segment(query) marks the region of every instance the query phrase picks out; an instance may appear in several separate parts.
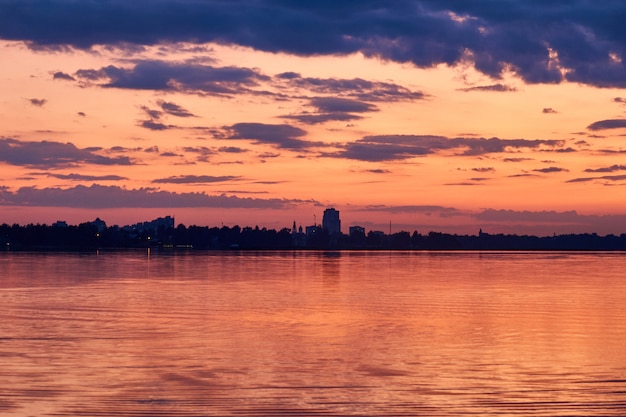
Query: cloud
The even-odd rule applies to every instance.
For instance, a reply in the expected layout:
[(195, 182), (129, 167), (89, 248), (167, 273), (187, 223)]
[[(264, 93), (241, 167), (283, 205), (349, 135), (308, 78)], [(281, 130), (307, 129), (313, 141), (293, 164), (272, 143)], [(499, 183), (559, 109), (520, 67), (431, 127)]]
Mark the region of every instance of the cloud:
[(32, 105), (38, 107), (43, 107), (47, 102), (47, 100), (46, 99), (42, 99), (32, 98), (28, 100), (31, 104)]
[(220, 152), (229, 153), (236, 153), (236, 154), (249, 152), (249, 150), (247, 149), (242, 148), (238, 147), (230, 146), (228, 147), (222, 147), (218, 148), (219, 153)]
[(518, 158), (505, 158), (504, 157), (503, 162), (510, 162), (517, 163), (532, 160), (532, 158), (520, 157)]
[(566, 172), (570, 172), (567, 169), (558, 167), (550, 166), (552, 167), (548, 167), (539, 169), (535, 169), (531, 170), (534, 172), (545, 173), (551, 173)]
[(376, 212), (399, 213), (410, 213), (430, 215), (438, 215), (441, 217), (450, 217), (464, 214), (455, 208), (435, 205), (402, 205), (398, 206), (380, 205), (366, 205), (356, 210), (359, 211)]
[(587, 129), (594, 131), (600, 130), (613, 129), (626, 128), (626, 119), (606, 119), (608, 120), (603, 120), (595, 122), (589, 125)]
[(165, 152), (160, 153), (160, 156), (165, 157), (177, 157), (181, 156), (181, 155), (174, 153), (176, 152), (167, 151)]
[(585, 169), (584, 172), (595, 173), (605, 173), (619, 171), (626, 170), (626, 165), (611, 165), (613, 166), (599, 168), (595, 169)]
[(308, 133), (300, 128), (284, 124), (242, 123), (237, 123), (224, 129), (228, 132), (227, 139), (236, 139), (251, 140), (258, 144), (268, 144), (287, 149), (302, 149), (313, 146), (313, 143), (297, 139), (304, 136)]
[(201, 176), (193, 175), (182, 175), (180, 176), (173, 176), (165, 178), (156, 179), (152, 181), (152, 183), (163, 184), (203, 184), (230, 181), (241, 178), (236, 176), (219, 176), (199, 175)]
[(492, 153), (501, 153), (516, 149), (549, 150), (553, 151), (564, 144), (564, 141), (556, 140), (501, 139), (497, 138), (450, 138), (439, 136), (417, 135), (384, 135), (380, 136), (367, 136), (356, 141), (344, 145), (342, 150), (334, 153), (327, 153), (323, 156), (352, 159), (373, 162), (406, 160), (412, 158), (436, 153), (448, 150), (452, 150), (466, 156), (477, 156)]
[(70, 2), (62, 0), (48, 0), (45, 7), (32, 7), (30, 2), (10, 2), (0, 17), (0, 39), (29, 41), (31, 48), (67, 51), (68, 47), (87, 48), (97, 44), (112, 45), (128, 44), (143, 45), (184, 42), (235, 44), (270, 52), (281, 52), (303, 56), (318, 55), (346, 55), (360, 52), (367, 56), (428, 68), (438, 65), (470, 64), (483, 73), (497, 80), (507, 71), (514, 71), (528, 83), (558, 83), (566, 80), (606, 87), (626, 87), (625, 67), (622, 59), (626, 54), (622, 20), (626, 7), (623, 2), (559, 1), (550, 2), (429, 0), (403, 1), (292, 2), (269, 0), (198, 1), (184, 0), (173, 2), (138, 0), (131, 2)]
[(23, 187), (14, 192), (4, 188), (0, 188), (0, 205), (7, 206), (71, 207), (76, 208), (102, 209), (111, 208), (217, 208), (278, 209), (282, 210), (292, 208), (300, 204), (319, 204), (313, 200), (283, 199), (274, 198), (270, 199), (244, 198), (225, 195), (209, 195), (202, 192), (196, 193), (180, 193), (164, 191), (152, 188), (127, 189), (116, 186), (105, 186), (94, 184), (88, 187), (81, 185), (70, 188), (47, 188)]
[(474, 217), (479, 220), (485, 221), (508, 222), (521, 222), (544, 223), (550, 224), (555, 222), (562, 223), (579, 223), (581, 220), (581, 216), (575, 211), (558, 212), (554, 211), (523, 211), (505, 210), (487, 209), (479, 213), (474, 214)]
[(495, 172), (495, 168), (491, 167), (482, 167), (480, 168), (472, 168), (472, 172), (473, 171), (481, 173), (488, 173)]
[(589, 215), (581, 214), (575, 211), (522, 211), (495, 209), (487, 209), (470, 215), (482, 224), (483, 229), (492, 227), (498, 229), (507, 228), (513, 230), (524, 230), (538, 236), (549, 236), (555, 233), (581, 233), (585, 232), (608, 233), (614, 233), (616, 224), (626, 224), (626, 215)]
[[(102, 87), (128, 89), (166, 91), (188, 93), (197, 93), (221, 96), (227, 96), (245, 91), (249, 88), (257, 85), (261, 81), (266, 81), (270, 79), (257, 71), (252, 69), (236, 67), (216, 67), (194, 63), (169, 62), (156, 60), (144, 60), (135, 62), (133, 67), (126, 68), (111, 65), (97, 69), (83, 69), (76, 71), (75, 76), (84, 82), (96, 83)], [(178, 112), (177, 117), (189, 117), (194, 115), (182, 116), (179, 108), (171, 103), (163, 102), (166, 107), (162, 109), (167, 112)]]
[(76, 79), (72, 76), (69, 74), (59, 71), (53, 73), (53, 78), (54, 80), (58, 80), (75, 81)]
[(320, 124), (332, 121), (346, 121), (361, 120), (363, 117), (349, 113), (328, 113), (314, 114), (302, 113), (304, 114), (293, 115), (289, 115), (281, 116), (281, 118), (295, 120), (301, 123), (313, 125)]
[(311, 105), (317, 108), (320, 113), (333, 113), (337, 112), (342, 113), (360, 113), (378, 111), (376, 106), (366, 102), (356, 100), (337, 97), (317, 97), (310, 100)]
[[(340, 102), (343, 100), (350, 99), (368, 102), (388, 102), (421, 100), (427, 98), (426, 94), (420, 91), (414, 91), (394, 83), (364, 80), (360, 78), (349, 79), (327, 78), (304, 78), (296, 73), (286, 73), (290, 75), (285, 78), (284, 73), (275, 77), (279, 80), (286, 81), (288, 85), (294, 88), (305, 89), (317, 94), (333, 95), (327, 98), (312, 99), (312, 104), (319, 108), (324, 108), (330, 112), (337, 112), (339, 108), (351, 107), (356, 108), (360, 104), (348, 101)], [(368, 105), (367, 111), (375, 111), (375, 107)], [(356, 113), (356, 110), (349, 110)]]
[(291, 115), (281, 116), (285, 118), (296, 120), (302, 123), (311, 124), (318, 124), (330, 121), (350, 121), (363, 119), (362, 117), (352, 113), (361, 113), (379, 111), (376, 106), (366, 102), (357, 100), (337, 97), (318, 97), (310, 99), (310, 105), (316, 108), (317, 113), (310, 113), (306, 112), (298, 115)]
[(605, 180), (615, 182), (622, 181), (626, 181), (626, 175), (615, 175), (611, 176), (589, 177), (578, 178), (572, 179), (565, 182), (571, 183), (588, 182), (598, 180)]
[(544, 108), (542, 111), (542, 113), (547, 114), (558, 114), (558, 111), (555, 110), (551, 108)]
[(264, 152), (264, 153), (259, 154), (259, 158), (276, 158), (281, 156), (281, 154), (279, 153), (268, 152)]
[(459, 91), (468, 92), (480, 91), (487, 92), (514, 92), (518, 90), (514, 87), (513, 87), (498, 83), (498, 84), (489, 85), (483, 86), (477, 86), (459, 89)]
[(31, 142), (5, 138), (0, 138), (0, 161), (12, 165), (45, 168), (56, 168), (81, 165), (84, 164), (107, 165), (132, 165), (131, 159), (123, 156), (112, 158), (97, 154), (98, 148), (77, 148), (74, 144), (49, 141)]
[(66, 180), (77, 181), (115, 181), (128, 180), (128, 178), (116, 175), (86, 175), (73, 173), (69, 174), (38, 173), (34, 173), (33, 175), (45, 175), (49, 177)]
[(160, 100), (159, 99), (158, 104), (161, 108), (161, 110), (152, 109), (147, 106), (141, 106), (141, 110), (151, 119), (147, 120), (138, 120), (139, 126), (140, 126), (146, 129), (156, 131), (161, 131), (179, 128), (179, 126), (163, 123), (162, 120), (165, 115), (171, 115), (177, 117), (187, 118), (196, 116), (177, 104)]
[(167, 125), (157, 121), (151, 120), (143, 120), (145, 121), (140, 121), (139, 126), (149, 130), (156, 131), (161, 131), (178, 128), (174, 125)]
[(179, 105), (172, 102), (168, 102), (161, 100), (158, 103), (164, 112), (170, 115), (183, 118), (194, 117), (198, 117), (193, 114)]
[(112, 45), (128, 44), (143, 45), (184, 42), (233, 44), (275, 53), (282, 52), (301, 56), (362, 54), (366, 56), (428, 68), (443, 64), (451, 66), (458, 64), (472, 65), (479, 71), (497, 80), (512, 70), (528, 83), (578, 82), (604, 87), (626, 87), (626, 70), (623, 59), (626, 55), (625, 38), (621, 17), (626, 13), (626, 4), (620, 1), (476, 1), (440, 0), (394, 1), (293, 2), (270, 0), (205, 0), (153, 1), (149, 0), (92, 2), (48, 0), (45, 7), (33, 7), (31, 2), (11, 1), (0, 16), (0, 39), (27, 41), (32, 48), (66, 51), (68, 47), (87, 48), (97, 44)]
[(201, 162), (208, 162), (210, 156), (211, 156), (216, 154), (215, 150), (212, 149), (207, 147), (201, 146), (203, 147), (185, 147), (182, 149), (186, 152), (198, 155), (197, 160)]
[(365, 172), (377, 174), (386, 174), (391, 173), (391, 171), (386, 169), (371, 169), (363, 171)]

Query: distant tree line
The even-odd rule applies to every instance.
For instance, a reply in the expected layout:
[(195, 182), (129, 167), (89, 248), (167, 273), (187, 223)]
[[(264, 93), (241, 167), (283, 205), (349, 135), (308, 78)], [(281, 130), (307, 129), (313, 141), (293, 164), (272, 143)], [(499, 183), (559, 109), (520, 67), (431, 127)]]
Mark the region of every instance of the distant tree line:
[(180, 224), (175, 227), (160, 226), (156, 227), (107, 226), (100, 221), (75, 225), (52, 225), (30, 224), (24, 226), (0, 224), (0, 250), (92, 250), (100, 248), (148, 248), (219, 250), (239, 249), (244, 250), (336, 249), (375, 250), (587, 250), (626, 250), (626, 234), (601, 236), (594, 233), (558, 235), (545, 237), (480, 233), (476, 235), (461, 235), (432, 232), (424, 235), (417, 232), (410, 233), (405, 231), (389, 234), (373, 231), (367, 233), (337, 234), (331, 235), (319, 226), (309, 234), (295, 233), (288, 228), (278, 230), (255, 227), (227, 227), (187, 226)]

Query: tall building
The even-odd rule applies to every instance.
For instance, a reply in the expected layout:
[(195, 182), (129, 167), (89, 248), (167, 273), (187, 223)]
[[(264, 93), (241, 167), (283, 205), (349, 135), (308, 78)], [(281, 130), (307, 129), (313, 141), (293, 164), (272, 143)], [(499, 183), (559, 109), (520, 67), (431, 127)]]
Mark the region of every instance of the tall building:
[(322, 228), (328, 231), (329, 235), (337, 234), (341, 233), (341, 224), (339, 216), (339, 212), (333, 208), (329, 208), (324, 211), (322, 223)]

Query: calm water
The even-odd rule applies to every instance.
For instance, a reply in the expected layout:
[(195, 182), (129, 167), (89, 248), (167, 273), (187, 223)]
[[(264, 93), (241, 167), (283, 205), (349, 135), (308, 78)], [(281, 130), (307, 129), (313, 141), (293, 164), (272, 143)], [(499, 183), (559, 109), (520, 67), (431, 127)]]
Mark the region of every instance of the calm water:
[(98, 254), (42, 254), (0, 253), (0, 416), (530, 416), (625, 416), (626, 410), (626, 253), (478, 253), (338, 252), (184, 253), (107, 252)]

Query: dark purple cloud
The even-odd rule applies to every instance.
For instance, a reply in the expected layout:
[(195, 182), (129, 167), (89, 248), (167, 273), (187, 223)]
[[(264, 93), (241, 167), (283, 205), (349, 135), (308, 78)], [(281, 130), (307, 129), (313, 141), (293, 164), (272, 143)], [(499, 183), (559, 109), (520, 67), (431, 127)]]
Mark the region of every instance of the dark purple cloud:
[(156, 131), (163, 131), (165, 130), (177, 128), (177, 126), (173, 125), (167, 125), (157, 121), (151, 120), (145, 120), (139, 122), (139, 126), (140, 126), (146, 129)]
[(510, 162), (517, 163), (532, 160), (532, 158), (520, 157), (518, 158), (505, 158), (504, 157), (503, 162)]
[(431, 215), (438, 215), (441, 217), (450, 217), (464, 214), (456, 208), (434, 205), (403, 205), (399, 206), (379, 205), (366, 205), (356, 210), (358, 211), (400, 213), (411, 213)]
[(470, 1), (448, 0), (383, 1), (377, 0), (352, 1), (216, 0), (189, 0), (167, 1), (161, 0), (109, 1), (105, 2), (48, 0), (43, 8), (32, 2), (5, 0), (0, 20), (0, 38), (31, 42), (31, 47), (65, 51), (68, 44), (81, 49), (97, 44), (124, 44), (149, 45), (165, 42), (215, 42), (240, 45), (271, 52), (285, 52), (300, 55), (342, 55), (360, 52), (367, 56), (425, 67), (447, 64), (470, 63), (478, 70), (496, 79), (512, 69), (529, 83), (579, 82), (605, 87), (626, 87), (626, 70), (622, 58), (626, 57), (626, 35), (623, 29), (626, 5), (623, 1), (554, 0), (550, 1), (528, 0), (482, 0)]
[(53, 73), (53, 79), (58, 80), (75, 81), (75, 78), (69, 74), (59, 71)]
[(334, 121), (342, 121), (346, 122), (351, 121), (358, 120), (362, 119), (362, 116), (357, 115), (350, 113), (304, 113), (300, 114), (292, 115), (287, 115), (281, 116), (281, 118), (295, 120), (301, 123), (313, 125), (318, 124)]
[(127, 189), (116, 186), (104, 186), (95, 184), (88, 187), (80, 185), (70, 188), (47, 188), (23, 187), (14, 192), (6, 188), (0, 188), (0, 205), (9, 206), (16, 206), (65, 207), (99, 209), (112, 208), (209, 208), (288, 209), (300, 204), (319, 204), (313, 200), (240, 198), (235, 196), (221, 195), (209, 195), (202, 192), (190, 193), (180, 193), (164, 191), (153, 188)]
[(183, 175), (179, 176), (172, 176), (165, 178), (156, 179), (152, 181), (152, 183), (163, 184), (202, 184), (222, 182), (232, 181), (241, 178), (236, 176), (228, 176), (190, 175)]
[(595, 122), (586, 127), (590, 130), (594, 131), (612, 129), (626, 128), (626, 119), (606, 119), (608, 120), (603, 120)]
[(242, 148), (233, 146), (229, 146), (227, 147), (222, 147), (218, 148), (218, 152), (231, 153), (237, 154), (242, 153), (246, 153), (250, 151), (247, 149)]
[(167, 102), (159, 99), (158, 104), (162, 110), (152, 109), (147, 106), (141, 106), (141, 110), (149, 117), (149, 120), (142, 120), (138, 121), (139, 126), (150, 130), (157, 131), (179, 128), (179, 126), (168, 124), (162, 122), (166, 115), (172, 115), (172, 116), (185, 118), (192, 117), (197, 117), (181, 106), (171, 102)]
[(141, 106), (141, 110), (149, 117), (154, 120), (156, 119), (160, 119), (163, 114), (163, 112), (159, 110), (151, 109), (149, 107), (145, 106)]
[(315, 107), (321, 113), (360, 113), (378, 111), (378, 108), (374, 105), (361, 101), (337, 97), (317, 97), (310, 100), (310, 104)]
[(509, 222), (522, 222), (545, 223), (551, 223), (555, 222), (560, 223), (579, 223), (584, 216), (579, 215), (576, 211), (557, 212), (555, 211), (523, 211), (505, 210), (487, 209), (474, 215), (476, 219), (484, 221)]
[[(275, 78), (285, 81), (292, 87), (304, 89), (311, 91), (316, 94), (332, 95), (335, 98), (343, 99), (347, 98), (367, 102), (381, 102), (410, 101), (425, 99), (427, 95), (420, 91), (414, 91), (394, 83), (371, 81), (358, 78), (350, 79), (324, 78), (313, 78), (309, 77), (305, 78), (296, 73), (288, 73), (289, 77), (284, 77), (284, 74), (280, 74)], [(333, 106), (332, 102), (330, 100), (326, 102), (321, 101), (317, 103), (324, 107)], [(340, 107), (341, 105), (338, 100), (334, 105), (336, 107)], [(347, 101), (343, 106), (350, 105)], [(353, 103), (352, 106), (357, 105)]]
[(533, 172), (546, 173), (552, 173), (565, 172), (569, 172), (569, 170), (564, 168), (556, 167), (552, 166), (550, 167), (542, 168), (538, 169), (534, 169), (532, 170)]
[(587, 182), (598, 180), (604, 180), (613, 182), (626, 181), (626, 175), (606, 175), (608, 176), (592, 177), (587, 177), (577, 178), (566, 181), (566, 182), (570, 183)]
[(495, 169), (492, 167), (481, 167), (479, 168), (472, 168), (472, 172), (473, 171), (481, 173), (488, 173), (495, 172)]
[(31, 105), (38, 107), (43, 107), (47, 102), (47, 100), (45, 99), (30, 98), (32, 99), (28, 99)]
[(38, 173), (35, 175), (45, 175), (49, 177), (66, 180), (77, 181), (119, 181), (126, 180), (129, 178), (116, 175), (88, 175), (72, 173), (70, 174), (39, 173)]
[[(127, 89), (151, 90), (207, 94), (223, 96), (239, 93), (253, 86), (257, 86), (260, 81), (269, 81), (268, 77), (252, 69), (236, 67), (216, 67), (194, 63), (176, 63), (154, 60), (136, 61), (133, 67), (118, 67), (111, 65), (97, 69), (81, 69), (75, 72), (75, 77), (84, 82), (95, 83), (104, 87)], [(165, 106), (164, 111), (169, 112), (177, 109), (169, 103), (163, 102)]]
[(417, 135), (383, 135), (381, 136), (367, 136), (356, 141), (344, 145), (342, 150), (334, 153), (327, 153), (323, 156), (353, 159), (374, 162), (400, 160), (437, 153), (446, 150), (453, 150), (464, 156), (475, 156), (493, 153), (500, 153), (518, 149), (548, 150), (555, 151), (564, 145), (564, 141), (556, 140), (503, 139), (495, 138), (450, 138), (439, 136)]
[(497, 225), (509, 225), (505, 226), (519, 234), (520, 229), (539, 236), (548, 236), (554, 233), (580, 233), (584, 232), (615, 233), (615, 225), (626, 224), (626, 215), (587, 215), (578, 213), (574, 211), (523, 211), (492, 209), (487, 209), (470, 215), (482, 224), (483, 229), (491, 227), (502, 229)]
[(295, 120), (307, 124), (318, 124), (330, 121), (344, 121), (344, 122), (363, 119), (362, 117), (353, 113), (361, 113), (379, 111), (375, 105), (362, 101), (338, 97), (317, 97), (310, 99), (310, 105), (316, 108), (316, 112), (312, 113), (305, 112), (300, 114), (281, 116), (284, 118)]
[(100, 155), (96, 153), (100, 148), (77, 148), (74, 144), (49, 141), (31, 142), (27, 141), (23, 141), (7, 138), (0, 138), (0, 161), (12, 165), (24, 166), (42, 168), (56, 168), (81, 165), (85, 164), (106, 165), (132, 165), (131, 159), (123, 156), (112, 158)]
[(234, 139), (252, 140), (256, 143), (261, 143), (273, 145), (279, 148), (292, 149), (302, 149), (314, 146), (313, 143), (299, 139), (308, 133), (300, 128), (284, 124), (243, 123), (238, 123), (224, 128), (228, 131), (227, 139)]
[(514, 87), (513, 87), (498, 83), (498, 84), (489, 85), (481, 86), (477, 86), (460, 89), (460, 91), (469, 92), (479, 91), (480, 92), (515, 92), (518, 90)]
[(558, 114), (558, 111), (555, 110), (551, 108), (543, 108), (542, 113), (547, 114)]
[(203, 146), (198, 147), (185, 147), (182, 149), (186, 152), (191, 153), (197, 155), (197, 160), (200, 162), (208, 162), (211, 156), (216, 154), (216, 150)]
[(611, 165), (613, 166), (599, 168), (595, 169), (585, 169), (584, 172), (595, 173), (606, 173), (626, 170), (626, 165)]
[(196, 117), (195, 115), (187, 110), (181, 106), (172, 102), (168, 102), (161, 100), (158, 103), (162, 110), (166, 113), (173, 116), (184, 118), (192, 117)]

